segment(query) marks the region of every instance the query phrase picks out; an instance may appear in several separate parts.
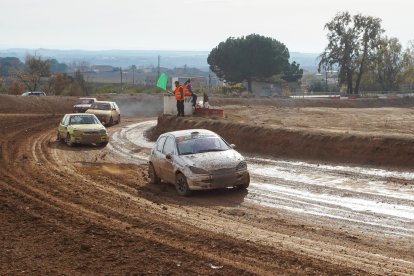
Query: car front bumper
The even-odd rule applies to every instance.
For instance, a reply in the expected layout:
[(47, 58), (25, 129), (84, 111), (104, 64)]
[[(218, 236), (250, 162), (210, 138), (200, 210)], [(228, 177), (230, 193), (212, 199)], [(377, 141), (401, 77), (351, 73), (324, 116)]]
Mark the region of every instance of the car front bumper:
[(221, 174), (199, 175), (194, 174), (187, 177), (187, 183), (191, 191), (192, 190), (203, 190), (216, 189), (236, 186), (248, 184), (250, 181), (250, 176), (247, 170), (238, 171), (231, 173)]
[(109, 139), (108, 135), (94, 134), (83, 133), (78, 136), (76, 136), (72, 137), (72, 141), (73, 143), (82, 144), (95, 144), (104, 143), (109, 141)]

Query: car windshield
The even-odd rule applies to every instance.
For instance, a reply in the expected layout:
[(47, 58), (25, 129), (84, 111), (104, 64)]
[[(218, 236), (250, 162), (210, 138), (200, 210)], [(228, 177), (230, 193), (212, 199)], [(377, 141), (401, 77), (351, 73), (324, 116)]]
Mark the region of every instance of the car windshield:
[(95, 101), (92, 99), (80, 99), (75, 103), (78, 104), (91, 104)]
[(92, 105), (91, 108), (91, 109), (102, 110), (110, 110), (111, 108), (110, 104), (108, 103), (96, 103)]
[(195, 154), (199, 153), (217, 151), (224, 151), (230, 149), (229, 145), (225, 142), (219, 137), (211, 135), (199, 135), (195, 136), (187, 136), (177, 137), (176, 140), (179, 155)]
[(73, 115), (75, 116), (71, 116), (70, 119), (69, 124), (73, 125), (76, 124), (99, 124), (99, 120), (94, 116), (82, 115)]

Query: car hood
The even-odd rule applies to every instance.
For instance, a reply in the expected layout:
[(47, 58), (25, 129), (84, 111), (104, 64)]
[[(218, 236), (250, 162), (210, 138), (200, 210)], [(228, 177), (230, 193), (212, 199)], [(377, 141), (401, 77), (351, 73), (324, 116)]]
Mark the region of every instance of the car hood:
[(93, 131), (105, 129), (105, 127), (101, 124), (76, 124), (71, 126), (74, 130), (89, 131)]
[(187, 165), (196, 167), (204, 169), (209, 171), (214, 170), (226, 168), (232, 168), (237, 166), (240, 162), (244, 160), (244, 158), (237, 151), (233, 150), (227, 150), (225, 151), (220, 151), (201, 153), (189, 155), (180, 156), (183, 162)]

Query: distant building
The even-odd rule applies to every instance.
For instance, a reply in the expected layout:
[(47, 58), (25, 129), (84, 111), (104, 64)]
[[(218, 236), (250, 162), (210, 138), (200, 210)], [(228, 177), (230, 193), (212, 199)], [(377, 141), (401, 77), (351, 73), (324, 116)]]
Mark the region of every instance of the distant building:
[(91, 65), (91, 70), (95, 72), (96, 73), (106, 72), (110, 72), (114, 71), (114, 67), (109, 65), (93, 65), (92, 67)]

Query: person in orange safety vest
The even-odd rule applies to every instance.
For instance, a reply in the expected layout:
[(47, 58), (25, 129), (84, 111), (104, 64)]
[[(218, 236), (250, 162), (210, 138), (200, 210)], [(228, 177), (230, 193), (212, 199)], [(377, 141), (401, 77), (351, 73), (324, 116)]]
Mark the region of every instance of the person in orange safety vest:
[(183, 90), (184, 89), (185, 96), (192, 96), (192, 104), (194, 108), (196, 105), (197, 100), (197, 96), (192, 90), (191, 80), (189, 78), (184, 84)]
[(179, 83), (179, 81), (175, 81), (175, 85), (176, 87), (174, 92), (177, 102), (177, 117), (182, 116), (184, 116), (184, 92), (183, 88)]

